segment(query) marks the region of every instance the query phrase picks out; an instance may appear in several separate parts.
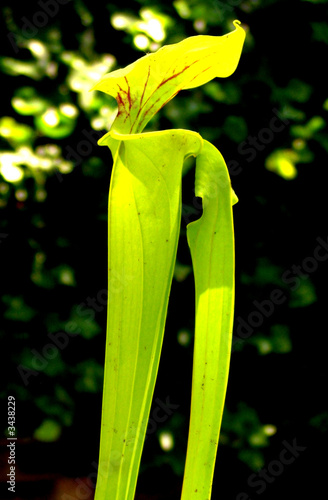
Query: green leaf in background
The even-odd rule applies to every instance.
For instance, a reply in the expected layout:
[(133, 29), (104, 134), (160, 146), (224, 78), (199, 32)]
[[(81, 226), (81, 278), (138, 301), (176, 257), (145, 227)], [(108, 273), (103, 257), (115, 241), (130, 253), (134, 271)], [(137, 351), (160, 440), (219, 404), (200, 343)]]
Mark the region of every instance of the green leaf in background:
[(4, 116), (0, 120), (0, 136), (7, 140), (10, 145), (17, 146), (26, 143), (28, 143), (34, 139), (35, 133), (32, 128), (25, 124), (19, 123), (11, 117)]
[(4, 295), (1, 300), (7, 305), (7, 309), (4, 314), (4, 317), (13, 321), (19, 321), (28, 322), (32, 320), (38, 312), (26, 304), (22, 296), (14, 296)]
[(35, 431), (33, 436), (36, 440), (44, 442), (52, 442), (57, 441), (61, 434), (61, 427), (59, 423), (54, 420), (49, 419), (45, 419), (39, 427)]
[(35, 88), (33, 87), (20, 87), (16, 92), (12, 100), (12, 106), (14, 110), (18, 113), (22, 115), (33, 115), (42, 113), (49, 106), (49, 102), (45, 99), (39, 96)]

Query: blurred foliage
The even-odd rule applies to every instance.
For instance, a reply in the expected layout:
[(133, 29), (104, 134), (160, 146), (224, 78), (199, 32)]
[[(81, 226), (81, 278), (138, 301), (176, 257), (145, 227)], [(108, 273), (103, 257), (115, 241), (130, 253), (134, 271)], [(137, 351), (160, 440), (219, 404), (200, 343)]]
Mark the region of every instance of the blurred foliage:
[[(1, 391), (2, 399), (13, 393), (19, 401), (18, 434), (42, 441), (77, 440), (84, 435), (86, 470), (97, 453), (101, 398), (106, 315), (107, 243), (107, 201), (111, 162), (108, 150), (95, 145), (98, 138), (109, 129), (118, 109), (114, 100), (104, 94), (89, 91), (102, 75), (164, 45), (198, 34), (220, 35), (232, 30), (232, 21), (240, 18), (248, 36), (237, 72), (230, 78), (212, 81), (201, 88), (183, 92), (166, 105), (146, 129), (184, 128), (196, 130), (220, 149), (230, 168), (232, 183), (240, 201), (234, 210), (236, 223), (236, 315), (247, 321), (256, 301), (268, 300), (273, 289), (279, 288), (287, 299), (246, 338), (240, 339), (237, 332), (218, 459), (232, 455), (230, 466), (241, 472), (245, 462), (249, 470), (259, 469), (274, 456), (271, 450), (287, 436), (306, 435), (307, 424), (319, 435), (327, 428), (327, 413), (322, 400), (315, 401), (309, 386), (323, 383), (323, 349), (317, 350), (324, 315), (319, 302), (325, 292), (320, 280), (326, 262), (320, 261), (314, 272), (308, 271), (304, 260), (313, 255), (317, 236), (327, 240), (321, 219), (324, 212), (325, 184), (320, 180), (326, 170), (328, 147), (328, 94), (322, 73), (328, 45), (327, 1), (248, 0), (221, 2), (215, 0), (171, 1), (104, 2), (100, 4), (86, 0), (72, 0), (64, 4), (53, 2), (49, 12), (40, 3), (3, 2), (1, 40), (2, 116), (0, 120), (0, 227), (2, 340), (8, 366), (2, 368), (2, 379), (9, 382)], [(156, 429), (157, 440), (147, 436), (139, 488), (147, 488), (156, 467), (167, 468), (181, 481), (187, 434), (191, 375), (194, 296), (190, 259), (185, 237), (185, 224), (200, 214), (200, 208), (193, 196), (193, 163), (187, 163), (184, 176), (182, 228), (156, 395), (164, 401), (167, 394), (180, 408)], [(283, 398), (290, 400), (282, 409)]]

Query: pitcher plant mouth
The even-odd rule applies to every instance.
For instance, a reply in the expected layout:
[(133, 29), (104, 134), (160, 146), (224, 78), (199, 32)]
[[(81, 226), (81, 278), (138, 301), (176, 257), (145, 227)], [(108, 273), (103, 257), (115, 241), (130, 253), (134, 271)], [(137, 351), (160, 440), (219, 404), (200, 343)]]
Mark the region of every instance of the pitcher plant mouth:
[(182, 495), (183, 500), (209, 498), (210, 494), (229, 370), (234, 304), (234, 236), (232, 206), (237, 201), (223, 157), (216, 148), (194, 131), (179, 129), (143, 133), (144, 127), (155, 114), (181, 90), (201, 86), (216, 77), (227, 77), (236, 70), (246, 34), (238, 21), (234, 21), (235, 30), (221, 37), (197, 35), (167, 46), (103, 77), (93, 88), (114, 96), (118, 105), (118, 112), (110, 130), (98, 141), (99, 145), (109, 147), (113, 160), (108, 209), (108, 298), (106, 349), (99, 462), (102, 472), (98, 476), (95, 500), (133, 500), (159, 363), (181, 223), (181, 185), (183, 162), (189, 156), (196, 156), (195, 193), (203, 201), (203, 215), (187, 226), (187, 238), (191, 253), (195, 282), (196, 317), (190, 425)]

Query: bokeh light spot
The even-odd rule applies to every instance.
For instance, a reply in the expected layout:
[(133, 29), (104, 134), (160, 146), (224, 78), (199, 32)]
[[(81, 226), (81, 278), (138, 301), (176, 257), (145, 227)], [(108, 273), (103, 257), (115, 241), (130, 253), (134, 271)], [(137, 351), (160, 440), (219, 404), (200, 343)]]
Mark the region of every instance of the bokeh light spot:
[(161, 448), (165, 451), (169, 451), (173, 449), (174, 447), (174, 438), (171, 432), (167, 431), (161, 431), (159, 435), (159, 441)]

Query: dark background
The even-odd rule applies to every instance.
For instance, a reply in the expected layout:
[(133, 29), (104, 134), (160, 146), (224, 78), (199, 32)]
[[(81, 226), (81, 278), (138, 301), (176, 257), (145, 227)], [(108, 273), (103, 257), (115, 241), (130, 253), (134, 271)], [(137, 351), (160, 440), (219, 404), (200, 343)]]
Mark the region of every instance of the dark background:
[[(107, 254), (107, 201), (112, 159), (107, 148), (96, 147), (96, 139), (108, 129), (114, 101), (103, 93), (87, 91), (103, 74), (129, 63), (160, 46), (198, 34), (222, 35), (233, 29), (232, 20), (239, 19), (248, 33), (239, 66), (232, 76), (180, 94), (163, 109), (147, 129), (187, 128), (199, 132), (218, 147), (226, 160), (239, 201), (234, 209), (236, 241), (236, 300), (233, 354), (212, 498), (228, 500), (295, 498), (303, 494), (319, 499), (325, 489), (328, 414), (326, 400), (326, 279), (328, 251), (326, 218), (327, 120), (328, 101), (326, 68), (328, 35), (327, 1), (176, 1), (97, 2), (72, 0), (67, 2), (2, 2), (1, 49), (0, 189), (1, 335), (2, 344), (1, 383), (2, 415), (1, 498), (67, 500), (93, 497), (98, 452), (106, 318)], [(187, 223), (201, 214), (193, 197), (193, 173), (192, 169), (183, 178), (183, 214), (177, 266), (172, 286), (162, 358), (154, 397), (180, 406), (146, 438), (136, 499), (179, 499), (188, 431), (194, 319), (194, 287), (185, 229)], [(16, 397), (16, 495), (7, 491), (7, 396)], [(159, 20), (165, 33), (157, 44), (148, 28), (139, 24), (149, 18)], [(281, 464), (282, 449), (297, 444), (293, 463)], [(162, 450), (159, 437), (165, 430), (174, 438), (173, 450)], [(56, 348), (53, 340), (62, 330), (64, 347)], [(272, 292), (280, 290), (281, 304), (272, 303)], [(139, 49), (141, 33), (147, 46)], [(117, 29), (117, 22), (124, 20), (124, 29)], [(274, 115), (276, 130), (270, 129)], [(319, 254), (314, 250), (324, 241)]]

